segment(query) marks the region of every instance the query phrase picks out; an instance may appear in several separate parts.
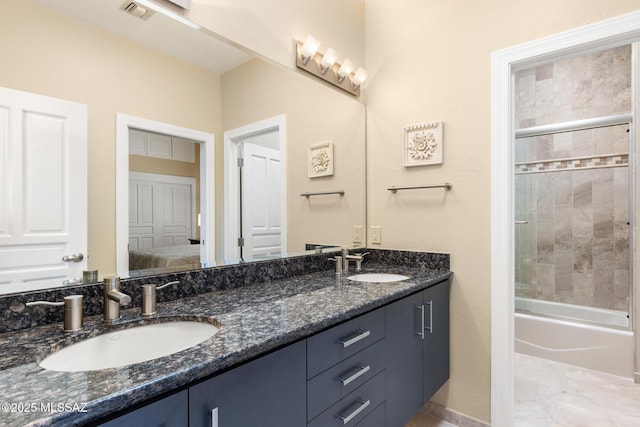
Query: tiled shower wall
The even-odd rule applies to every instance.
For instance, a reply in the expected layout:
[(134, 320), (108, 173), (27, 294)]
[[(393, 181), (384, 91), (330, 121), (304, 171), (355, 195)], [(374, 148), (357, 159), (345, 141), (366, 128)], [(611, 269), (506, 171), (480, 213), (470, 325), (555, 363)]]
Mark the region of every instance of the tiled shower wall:
[[(516, 225), (516, 295), (539, 299), (620, 310), (628, 310), (629, 282), (629, 188), (628, 125), (610, 127), (526, 138), (516, 140), (516, 168), (515, 172), (516, 220), (528, 222)], [(617, 48), (564, 60), (521, 71), (516, 74), (516, 121), (520, 128), (631, 112), (631, 47), (624, 46)]]

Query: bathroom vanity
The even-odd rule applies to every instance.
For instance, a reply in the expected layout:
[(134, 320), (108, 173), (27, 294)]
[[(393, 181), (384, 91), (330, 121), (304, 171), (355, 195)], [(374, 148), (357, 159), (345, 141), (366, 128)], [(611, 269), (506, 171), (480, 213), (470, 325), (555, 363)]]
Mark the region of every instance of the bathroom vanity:
[(403, 426), (449, 378), (449, 282), (448, 278), (414, 294), (333, 327), (207, 380), (188, 387), (188, 392), (181, 391), (104, 424), (109, 427), (139, 425), (152, 419), (154, 424), (166, 426), (231, 426), (252, 425), (290, 427), (304, 426), (319, 427), (350, 425), (383, 426)]
[[(450, 277), (447, 255), (446, 267), (436, 266), (365, 263), (362, 271), (395, 273), (410, 276), (407, 280), (383, 283), (354, 282), (329, 270), (199, 295), (157, 305), (159, 319), (175, 320), (185, 316), (216, 320), (221, 327), (217, 334), (199, 345), (172, 355), (129, 366), (86, 372), (57, 372), (42, 369), (36, 362), (64, 337), (59, 324), (0, 334), (0, 345), (12, 355), (0, 369), (3, 401), (28, 403), (65, 402), (83, 404), (84, 411), (3, 413), (0, 424), (87, 425), (128, 426), (132, 425), (219, 426), (255, 425), (268, 426), (403, 426), (449, 377), (449, 299)], [(137, 315), (134, 309), (125, 311), (124, 321), (135, 321)], [(85, 333), (91, 334), (92, 319), (88, 319)]]

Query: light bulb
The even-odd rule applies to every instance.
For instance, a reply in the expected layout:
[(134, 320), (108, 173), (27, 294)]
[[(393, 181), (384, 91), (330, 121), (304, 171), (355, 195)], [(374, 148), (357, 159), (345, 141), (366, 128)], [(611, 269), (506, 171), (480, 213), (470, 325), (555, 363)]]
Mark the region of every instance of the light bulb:
[(354, 87), (354, 89), (361, 85), (366, 79), (368, 75), (368, 72), (364, 69), (365, 68), (359, 67), (352, 78), (352, 82)]
[(347, 58), (345, 58), (345, 59), (338, 71), (339, 79), (338, 79), (340, 83), (348, 76), (350, 75), (353, 69), (353, 65), (351, 61)]
[(319, 41), (309, 34), (305, 40), (305, 41), (300, 49), (300, 54), (302, 55), (304, 64), (306, 64), (316, 53), (320, 45), (320, 41)]
[(320, 64), (321, 66), (321, 70), (323, 74), (329, 69), (333, 66), (337, 59), (337, 54), (335, 50), (331, 48), (328, 48), (326, 52), (323, 56), (322, 60)]

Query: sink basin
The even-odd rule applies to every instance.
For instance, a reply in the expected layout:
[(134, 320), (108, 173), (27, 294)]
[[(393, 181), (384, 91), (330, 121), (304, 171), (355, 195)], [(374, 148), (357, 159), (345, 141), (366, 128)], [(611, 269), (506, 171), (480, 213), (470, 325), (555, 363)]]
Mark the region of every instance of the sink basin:
[(134, 327), (115, 331), (93, 337), (68, 346), (50, 355), (38, 364), (42, 367), (49, 370), (70, 372), (89, 371), (125, 366), (150, 360), (173, 354), (199, 344), (213, 336), (218, 332), (219, 328), (211, 324), (197, 321), (175, 321)]
[(353, 281), (366, 282), (381, 283), (402, 281), (411, 278), (408, 276), (399, 274), (385, 273), (365, 273), (361, 274), (355, 274), (346, 278)]

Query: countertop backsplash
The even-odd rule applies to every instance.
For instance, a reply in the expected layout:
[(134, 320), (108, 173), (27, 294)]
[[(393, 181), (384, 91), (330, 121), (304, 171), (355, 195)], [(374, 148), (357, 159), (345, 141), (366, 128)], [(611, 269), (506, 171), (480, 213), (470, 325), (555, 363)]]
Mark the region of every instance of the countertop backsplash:
[[(166, 302), (221, 290), (230, 289), (322, 271), (335, 269), (334, 261), (329, 260), (335, 252), (316, 253), (282, 258), (256, 261), (139, 278), (123, 279), (121, 284), (122, 292), (132, 297), (132, 303), (126, 309), (141, 307), (141, 285), (153, 283), (160, 285), (172, 281), (179, 281), (179, 284), (171, 285), (157, 293), (157, 303)], [(61, 301), (65, 296), (79, 294), (84, 296), (83, 317), (92, 316), (101, 314), (103, 309), (103, 291), (102, 282), (97, 283), (63, 287), (56, 289), (9, 294), (0, 296), (0, 333), (14, 331), (63, 321), (63, 310), (56, 307), (39, 306), (25, 307), (27, 301)], [(354, 253), (369, 252), (362, 262), (407, 266), (420, 269), (450, 269), (450, 255), (446, 254), (366, 248), (350, 250)]]

